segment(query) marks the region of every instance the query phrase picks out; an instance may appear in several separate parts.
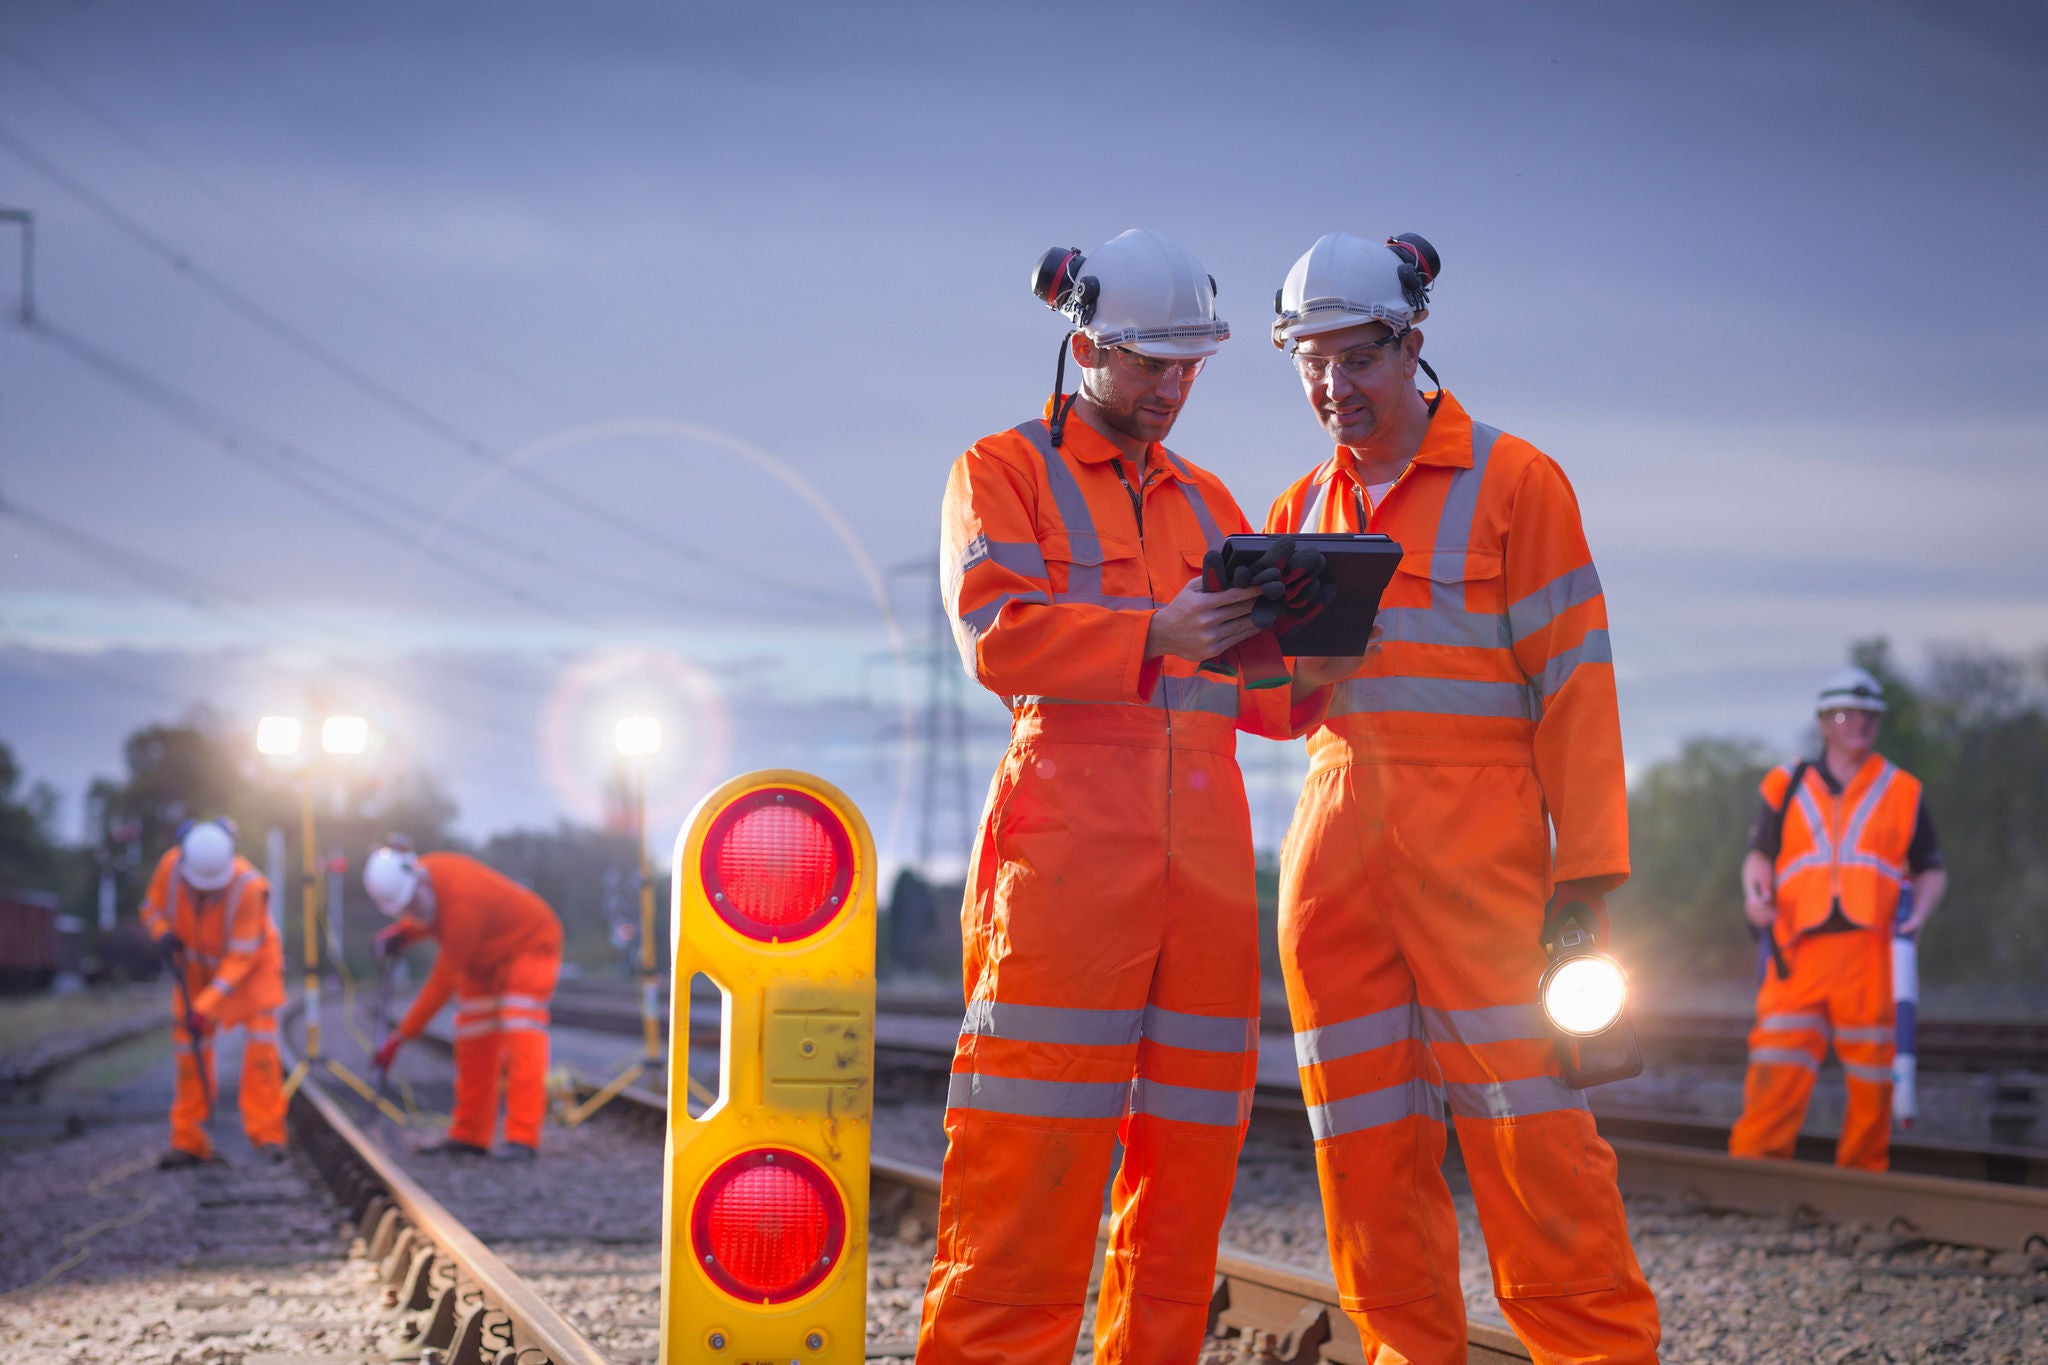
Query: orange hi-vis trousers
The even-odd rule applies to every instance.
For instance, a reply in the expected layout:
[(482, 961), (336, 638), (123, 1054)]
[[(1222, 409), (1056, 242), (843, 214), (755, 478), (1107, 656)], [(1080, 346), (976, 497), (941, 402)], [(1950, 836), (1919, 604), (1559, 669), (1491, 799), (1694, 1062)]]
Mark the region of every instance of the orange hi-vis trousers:
[(1729, 1152), (1738, 1157), (1791, 1158), (1831, 1034), (1845, 1073), (1847, 1104), (1835, 1161), (1841, 1166), (1877, 1171), (1887, 1170), (1896, 1040), (1890, 933), (1879, 930), (1857, 930), (1804, 936), (1784, 949), (1792, 976), (1780, 980), (1775, 964), (1768, 968), (1758, 996), (1757, 1023), (1751, 1035), (1743, 1114), (1731, 1132)]
[[(266, 1011), (247, 1016), (240, 1022), (245, 1032), (239, 1088), (239, 1109), (245, 1135), (253, 1145), (282, 1144), (286, 1141), (286, 1109), (275, 1011)], [(171, 1147), (206, 1159), (213, 1154), (212, 1142), (203, 1125), (209, 1117), (207, 1093), (218, 1095), (214, 1041), (221, 1027), (203, 1020), (196, 1041), (182, 1019), (173, 1021), (173, 1040), (176, 1053), (175, 1091), (170, 1115)], [(206, 1086), (201, 1085), (200, 1065), (205, 1066)]]
[(1198, 1357), (1205, 1334), (1217, 1251), (1256, 1075), (1258, 947), (1249, 819), (1229, 717), (1159, 712), (1124, 706), (1049, 705), (1023, 708), (992, 788), (962, 910), (968, 1007), (951, 1074), (938, 1246), (918, 1351), (920, 1365), (1065, 1365), (1073, 1357), (1115, 1144), (1126, 1149), (1110, 1195), (1112, 1229), (1095, 1321), (1095, 1360), (1105, 1365), (1185, 1365)]
[(1283, 852), (1279, 935), (1302, 1084), (1314, 1134), (1332, 1263), (1344, 1306), (1377, 1364), (1464, 1362), (1468, 1344), (1453, 1201), (1442, 1170), (1449, 1105), (1505, 1316), (1538, 1362), (1655, 1362), (1660, 1335), (1655, 1302), (1630, 1246), (1611, 1148), (1598, 1136), (1583, 1094), (1566, 1086), (1535, 995), (1546, 960), (1539, 942), (1550, 860), (1544, 801), (1524, 744), (1468, 742), (1469, 763), (1365, 761), (1341, 744), (1319, 748)]
[(496, 1130), (500, 1076), (504, 1083), (505, 1140), (538, 1148), (546, 1109), (549, 1004), (561, 966), (558, 951), (524, 953), (497, 970), (465, 973), (458, 984), (455, 1000), (454, 1031), (455, 1093), (448, 1138), (481, 1147), (490, 1147)]

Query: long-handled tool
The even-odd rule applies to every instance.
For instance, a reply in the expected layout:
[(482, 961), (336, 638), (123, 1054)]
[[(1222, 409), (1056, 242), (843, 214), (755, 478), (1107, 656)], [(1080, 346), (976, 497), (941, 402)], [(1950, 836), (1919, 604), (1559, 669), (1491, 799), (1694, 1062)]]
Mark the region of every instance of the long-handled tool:
[(171, 962), (181, 1014), (182, 1023), (187, 1036), (187, 1048), (197, 1072), (205, 1108), (205, 1122), (210, 1121), (214, 1112), (215, 1103), (212, 1080), (201, 1043), (200, 1020), (192, 1008), (186, 973), (186, 961), (182, 950), (173, 950)]
[[(374, 1027), (379, 1052), (389, 1035), (389, 1007), (394, 963), (391, 958), (380, 954), (378, 958), (378, 986), (375, 1006)], [(390, 1096), (390, 1068), (381, 1066), (377, 1071), (375, 1088), (366, 1101), (364, 1119), (366, 1123), (380, 1110), (389, 1113), (393, 1107)]]

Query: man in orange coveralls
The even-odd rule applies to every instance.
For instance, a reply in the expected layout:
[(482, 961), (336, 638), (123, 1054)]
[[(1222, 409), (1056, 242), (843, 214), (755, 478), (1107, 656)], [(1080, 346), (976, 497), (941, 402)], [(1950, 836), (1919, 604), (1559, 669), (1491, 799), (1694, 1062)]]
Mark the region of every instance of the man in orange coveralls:
[(285, 1002), (282, 945), (268, 914), (268, 882), (234, 851), (234, 825), (225, 819), (194, 823), (159, 861), (140, 910), (143, 924), (179, 973), (178, 1014), (173, 1031), (177, 1052), (170, 1149), (158, 1163), (168, 1169), (217, 1159), (205, 1127), (216, 1088), (213, 1043), (218, 1031), (238, 1026), (246, 1029), (238, 1100), (245, 1134), (263, 1157), (281, 1158), (286, 1137), (286, 1108), (277, 1043), (277, 1011)]
[(1441, 1171), (1449, 1102), (1505, 1316), (1538, 1362), (1655, 1361), (1660, 1334), (1656, 1306), (1629, 1243), (1611, 1149), (1597, 1135), (1582, 1092), (1566, 1086), (1537, 1001), (1547, 907), (1582, 901), (1604, 919), (1604, 897), (1629, 871), (1623, 763), (1604, 604), (1572, 489), (1557, 465), (1527, 442), (1476, 421), (1441, 387), (1425, 396), (1414, 384), (1437, 253), (1418, 237), (1378, 241), (1328, 234), (1286, 276), (1272, 338), (1293, 357), (1312, 410), (1336, 451), (1273, 505), (1269, 531), (1385, 532), (1405, 547), (1362, 670), (1340, 683), (1309, 743), (1312, 767), (1282, 856), (1280, 943), (1304, 1093), (1314, 1131), (1332, 1263), (1346, 1309), (1376, 1363), (1464, 1361), (1467, 1338), (1453, 1201)]
[(1234, 751), (1237, 728), (1281, 736), (1313, 717), (1312, 674), (1260, 691), (1197, 666), (1251, 639), (1254, 589), (1203, 590), (1204, 554), (1249, 525), (1221, 481), (1162, 446), (1204, 361), (1229, 333), (1214, 311), (1214, 283), (1186, 250), (1157, 232), (1132, 230), (1090, 254), (1050, 252), (1033, 289), (1077, 328), (1061, 348), (1081, 369), (1080, 393), (1053, 399), (1046, 417), (979, 441), (954, 463), (942, 510), (942, 593), (966, 668), (1013, 709), (1012, 741), (994, 779), (971, 866), (962, 917), (967, 1014), (953, 1063), (937, 1244), (917, 1355), (922, 1364), (1069, 1362), (1083, 1313), (1103, 1191), (1118, 1138), (1126, 1148), (1111, 1196), (1112, 1231), (1095, 1320), (1095, 1359), (1103, 1364), (1192, 1362), (1205, 1334), (1218, 1241), (1255, 1080), (1258, 996), (1255, 887), (1248, 810)]
[(379, 956), (394, 955), (422, 937), (432, 937), (441, 948), (433, 968), (406, 1015), (376, 1053), (375, 1066), (388, 1070), (402, 1042), (417, 1036), (453, 994), (455, 1001), (455, 1098), (447, 1137), (426, 1150), (462, 1155), (488, 1155), (496, 1126), (500, 1070), (505, 1077), (505, 1159), (528, 1160), (537, 1154), (546, 1104), (548, 1006), (559, 972), (563, 937), (558, 919), (540, 896), (472, 858), (449, 852), (416, 855), (408, 841), (398, 837), (372, 853), (364, 868), (365, 889), (383, 913), (401, 918), (376, 936)]
[(1746, 913), (1755, 930), (1772, 935), (1770, 959), (1759, 993), (1741, 1118), (1731, 1132), (1729, 1150), (1734, 1156), (1790, 1158), (1831, 1035), (1845, 1071), (1846, 1110), (1835, 1158), (1840, 1166), (1887, 1170), (1895, 1046), (1892, 939), (1902, 886), (1910, 882), (1915, 895), (1911, 915), (1895, 932), (1914, 937), (1946, 893), (1947, 874), (1919, 781), (1873, 751), (1885, 705), (1882, 684), (1862, 668), (1849, 667), (1829, 678), (1817, 701), (1823, 746), (1820, 757), (1773, 769), (1760, 784), (1763, 804), (1742, 869)]

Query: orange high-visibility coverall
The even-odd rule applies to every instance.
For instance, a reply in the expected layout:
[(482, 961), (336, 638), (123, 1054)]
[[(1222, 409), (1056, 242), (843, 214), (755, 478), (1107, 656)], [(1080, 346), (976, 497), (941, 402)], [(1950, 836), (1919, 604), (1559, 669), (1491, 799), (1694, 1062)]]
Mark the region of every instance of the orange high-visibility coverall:
[(560, 969), (562, 934), (558, 919), (540, 896), (485, 865), (458, 853), (423, 854), (418, 860), (434, 895), (433, 921), (419, 925), (420, 933), (437, 941), (440, 950), (433, 969), (397, 1030), (404, 1038), (416, 1038), (453, 994), (456, 1004), (454, 1027), (455, 1094), (448, 1138), (488, 1148), (496, 1130), (500, 1071), (505, 1072), (505, 1140), (534, 1148), (539, 1145), (546, 1104), (549, 1004)]
[(1103, 1363), (1193, 1361), (1204, 1337), (1218, 1243), (1256, 1074), (1258, 951), (1250, 817), (1234, 753), (1237, 728), (1284, 735), (1292, 723), (1287, 688), (1251, 692), (1182, 660), (1143, 658), (1151, 614), (1200, 574), (1204, 552), (1249, 525), (1220, 480), (1156, 444), (1127, 493), (1110, 442), (1076, 418), (1055, 450), (1042, 420), (981, 440), (955, 462), (944, 500), (940, 565), (945, 603), (966, 668), (1013, 709), (1012, 740), (993, 780), (970, 868), (962, 914), (966, 1016), (953, 1063), (935, 1264), (926, 1296), (918, 1359), (926, 1365), (1070, 1361), (1084, 1308), (1105, 1180), (1119, 1136), (1126, 1148), (1111, 1196), (1113, 1224), (1095, 1323), (1096, 1359)]
[(1790, 1158), (1831, 1033), (1846, 1076), (1847, 1106), (1837, 1150), (1837, 1165), (1882, 1171), (1887, 1167), (1896, 1038), (1891, 963), (1891, 929), (1920, 811), (1921, 785), (1917, 779), (1872, 753), (1837, 795), (1811, 766), (1787, 804), (1791, 770), (1781, 766), (1766, 775), (1760, 789), (1768, 806), (1785, 811), (1776, 868), (1774, 931), (1792, 974), (1787, 980), (1769, 966), (1758, 995), (1757, 1022), (1751, 1036), (1743, 1115), (1731, 1132), (1729, 1150), (1735, 1156)]
[[(141, 906), (141, 919), (153, 940), (174, 932), (184, 945), (184, 996), (200, 1023), (196, 1039), (181, 1014), (174, 1021), (176, 1080), (170, 1120), (172, 1147), (205, 1158), (213, 1153), (206, 1129), (208, 1090), (216, 1094), (213, 1036), (218, 1030), (240, 1026), (246, 1029), (238, 1104), (245, 1134), (253, 1145), (284, 1143), (286, 1104), (277, 1044), (277, 1011), (285, 1002), (282, 943), (268, 915), (268, 881), (237, 856), (231, 881), (218, 892), (197, 893), (178, 872), (181, 853), (175, 845), (160, 858)], [(206, 1066), (206, 1086), (202, 1088), (199, 1066)]]
[(1315, 1136), (1332, 1263), (1344, 1303), (1376, 1362), (1448, 1362), (1467, 1358), (1453, 1202), (1441, 1170), (1449, 1102), (1505, 1316), (1538, 1361), (1655, 1361), (1660, 1332), (1655, 1303), (1630, 1246), (1610, 1148), (1599, 1138), (1582, 1092), (1567, 1087), (1535, 997), (1547, 961), (1538, 939), (1553, 884), (1582, 878), (1617, 886), (1628, 870), (1624, 774), (1604, 601), (1572, 490), (1556, 464), (1527, 442), (1476, 422), (1445, 392), (1414, 460), (1368, 514), (1363, 485), (1343, 448), (1274, 503), (1268, 531), (1386, 532), (1405, 548), (1361, 672), (1339, 685), (1309, 743), (1311, 768), (1282, 856), (1279, 938), (1302, 1084)]

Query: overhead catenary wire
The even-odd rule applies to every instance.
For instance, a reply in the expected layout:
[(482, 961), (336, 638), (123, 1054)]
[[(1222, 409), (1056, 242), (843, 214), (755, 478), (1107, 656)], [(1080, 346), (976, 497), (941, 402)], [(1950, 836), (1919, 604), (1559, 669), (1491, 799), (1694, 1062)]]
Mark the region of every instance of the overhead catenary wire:
[[(281, 438), (266, 434), (49, 320), (46, 313), (22, 325), (24, 330), (241, 462), (301, 492), (324, 509), (342, 514), (403, 549), (416, 549), (425, 558), (559, 620), (587, 624), (588, 614), (579, 614), (429, 543), (384, 515), (385, 510), (400, 512), (422, 525), (434, 523), (434, 511), (397, 493), (380, 489), (374, 503), (361, 495), (360, 482), (342, 469)], [(479, 529), (452, 523), (447, 529), (468, 542), (555, 575), (567, 575), (640, 596), (675, 609), (741, 612), (760, 608), (695, 595), (557, 558), (533, 546)]]
[[(741, 570), (721, 557), (687, 544), (607, 508), (572, 488), (522, 464), (508, 462), (487, 443), (436, 414), (419, 401), (386, 384), (194, 260), (190, 255), (35, 149), (4, 123), (0, 123), (0, 145), (72, 196), (138, 246), (161, 259), (205, 293), (375, 401), (473, 461), (498, 471), (601, 523), (698, 568), (738, 574)], [(810, 601), (837, 595), (749, 567), (744, 572), (747, 581), (795, 594)]]

